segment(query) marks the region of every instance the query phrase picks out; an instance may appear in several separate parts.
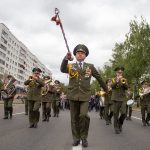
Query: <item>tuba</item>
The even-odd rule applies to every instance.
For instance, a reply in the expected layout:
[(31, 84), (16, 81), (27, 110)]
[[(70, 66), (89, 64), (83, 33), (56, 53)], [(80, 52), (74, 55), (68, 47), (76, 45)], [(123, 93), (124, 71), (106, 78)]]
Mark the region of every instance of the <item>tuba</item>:
[(140, 90), (139, 94), (141, 99), (143, 99), (144, 96), (148, 94), (150, 94), (150, 87), (144, 89), (140, 89)]
[(16, 80), (13, 76), (5, 86), (4, 84), (4, 88), (1, 92), (1, 96), (3, 100), (7, 99), (14, 93), (16, 88), (15, 89), (15, 85), (13, 84)]
[(43, 87), (41, 91), (41, 95), (43, 96), (47, 95), (50, 89), (49, 88), (49, 84), (52, 82), (50, 78), (49, 81), (48, 79), (45, 83), (45, 86)]

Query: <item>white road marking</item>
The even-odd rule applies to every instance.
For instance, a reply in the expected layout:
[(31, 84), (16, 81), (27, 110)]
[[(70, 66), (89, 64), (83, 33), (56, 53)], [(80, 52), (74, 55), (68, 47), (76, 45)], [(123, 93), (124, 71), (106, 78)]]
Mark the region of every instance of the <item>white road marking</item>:
[(142, 119), (135, 116), (133, 116), (131, 117), (138, 120), (142, 120)]
[(25, 114), (25, 112), (22, 112), (18, 113), (14, 113), (13, 116), (21, 114)]
[(73, 146), (72, 149), (73, 150), (82, 150), (82, 141), (79, 142), (81, 143), (77, 146)]
[(73, 146), (72, 149), (73, 150), (82, 150), (82, 145), (81, 144), (77, 146)]

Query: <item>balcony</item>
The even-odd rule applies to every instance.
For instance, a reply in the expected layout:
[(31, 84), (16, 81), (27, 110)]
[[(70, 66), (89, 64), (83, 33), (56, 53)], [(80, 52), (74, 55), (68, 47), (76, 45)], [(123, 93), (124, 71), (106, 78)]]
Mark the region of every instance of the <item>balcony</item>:
[(21, 64), (18, 64), (19, 67), (23, 69), (25, 69), (25, 66)]

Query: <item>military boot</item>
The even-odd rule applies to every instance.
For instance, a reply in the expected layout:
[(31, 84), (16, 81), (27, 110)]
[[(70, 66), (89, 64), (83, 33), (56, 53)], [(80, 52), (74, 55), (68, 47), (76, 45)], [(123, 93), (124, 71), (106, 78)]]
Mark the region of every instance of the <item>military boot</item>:
[(150, 125), (149, 121), (150, 119), (150, 113), (147, 114), (146, 123), (149, 127)]
[(42, 118), (44, 118), (42, 120), (43, 122), (46, 121), (46, 115), (44, 113)]
[(86, 139), (82, 139), (82, 146), (84, 147), (88, 147), (88, 141)]
[(29, 127), (30, 128), (34, 128), (34, 124), (30, 124)]
[(120, 130), (117, 128), (116, 127), (115, 132), (116, 134), (120, 134)]
[(9, 107), (8, 110), (9, 114), (9, 118), (12, 119), (13, 108), (11, 107)]
[(8, 108), (6, 106), (4, 109), (4, 118), (2, 119), (8, 119)]
[(80, 140), (74, 140), (72, 144), (72, 146), (78, 146), (80, 144)]
[(146, 126), (146, 121), (144, 120), (142, 120), (143, 126)]

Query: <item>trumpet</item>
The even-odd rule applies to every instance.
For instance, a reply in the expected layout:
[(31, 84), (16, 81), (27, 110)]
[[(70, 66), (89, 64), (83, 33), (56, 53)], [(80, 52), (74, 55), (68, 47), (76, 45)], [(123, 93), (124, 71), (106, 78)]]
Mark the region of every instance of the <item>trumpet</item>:
[(33, 80), (33, 77), (31, 76), (29, 76), (28, 80)]
[(32, 81), (29, 83), (29, 87), (34, 87), (36, 84), (36, 82), (32, 76), (29, 76), (28, 80)]
[(120, 80), (122, 84), (126, 84), (127, 82), (128, 81), (124, 78), (121, 78)]

